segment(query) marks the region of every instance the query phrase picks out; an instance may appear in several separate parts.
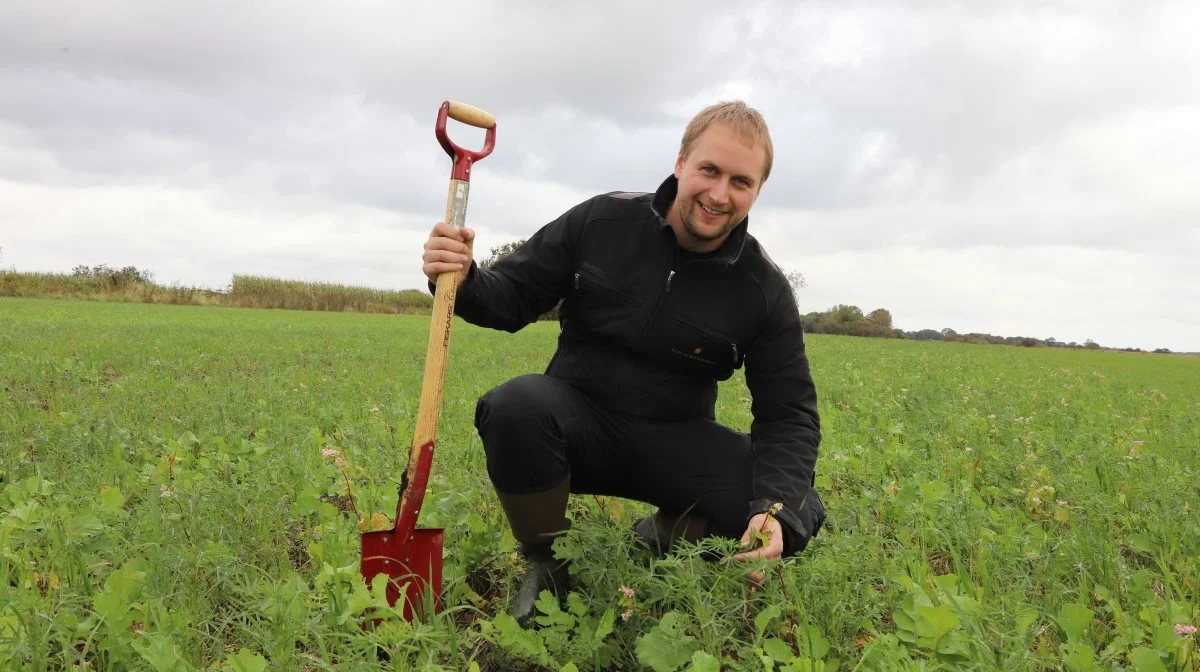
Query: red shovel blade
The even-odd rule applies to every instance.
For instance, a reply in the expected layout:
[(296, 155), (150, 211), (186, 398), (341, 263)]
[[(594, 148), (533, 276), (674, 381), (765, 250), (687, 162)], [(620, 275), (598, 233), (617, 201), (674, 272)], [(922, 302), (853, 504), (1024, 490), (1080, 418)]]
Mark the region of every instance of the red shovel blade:
[[(420, 616), (441, 611), (443, 542), (443, 529), (415, 529), (406, 540), (399, 537), (394, 529), (363, 533), (362, 538), (362, 555), (360, 570), (368, 582), (378, 574), (386, 574), (389, 578), (386, 588), (386, 596), (389, 606), (394, 607), (404, 593), (403, 613), (406, 621), (411, 621)], [(432, 606), (426, 602), (432, 598)]]
[(386, 574), (389, 578), (385, 593), (389, 606), (394, 607), (403, 592), (405, 599), (403, 607), (404, 619), (411, 622), (416, 617), (441, 611), (443, 543), (443, 530), (438, 528), (415, 528), (427, 484), (435, 441), (429, 441), (419, 447), (412, 470), (414, 475), (410, 484), (405, 477), (400, 496), (394, 528), (363, 533), (361, 537), (360, 571), (369, 587), (376, 575)]

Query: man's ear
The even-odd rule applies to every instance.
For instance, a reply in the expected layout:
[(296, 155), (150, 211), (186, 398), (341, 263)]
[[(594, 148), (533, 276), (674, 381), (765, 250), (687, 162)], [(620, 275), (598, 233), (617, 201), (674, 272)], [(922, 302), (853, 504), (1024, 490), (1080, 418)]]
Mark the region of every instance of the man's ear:
[(685, 158), (682, 152), (678, 156), (675, 164), (674, 171), (674, 175), (676, 179), (680, 179), (682, 175)]

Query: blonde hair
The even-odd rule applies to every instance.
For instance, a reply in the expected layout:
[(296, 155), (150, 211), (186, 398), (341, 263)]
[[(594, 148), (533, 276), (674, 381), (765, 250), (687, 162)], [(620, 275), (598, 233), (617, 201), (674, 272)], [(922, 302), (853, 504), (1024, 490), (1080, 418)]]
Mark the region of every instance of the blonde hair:
[(724, 123), (729, 125), (745, 139), (754, 144), (761, 144), (765, 150), (764, 170), (761, 182), (765, 183), (771, 171), (773, 160), (773, 146), (765, 120), (759, 112), (739, 100), (720, 102), (709, 106), (700, 111), (687, 125), (681, 141), (680, 155), (686, 157), (697, 139), (712, 123)]

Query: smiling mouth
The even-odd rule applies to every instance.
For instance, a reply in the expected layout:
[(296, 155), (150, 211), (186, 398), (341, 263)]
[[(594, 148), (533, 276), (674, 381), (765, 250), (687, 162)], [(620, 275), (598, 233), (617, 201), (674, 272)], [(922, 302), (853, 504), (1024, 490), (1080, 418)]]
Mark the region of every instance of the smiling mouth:
[(705, 213), (714, 216), (719, 216), (725, 214), (724, 212), (715, 210), (710, 208), (706, 206), (701, 202), (697, 200), (697, 203)]

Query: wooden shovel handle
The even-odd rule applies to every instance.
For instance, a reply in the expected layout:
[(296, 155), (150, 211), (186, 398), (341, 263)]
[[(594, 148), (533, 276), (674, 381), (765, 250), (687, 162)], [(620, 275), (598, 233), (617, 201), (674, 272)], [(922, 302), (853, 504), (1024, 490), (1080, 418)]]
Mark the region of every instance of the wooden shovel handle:
[[(397, 504), (396, 532), (401, 535), (410, 535), (415, 526), (423, 500), (425, 486), (432, 457), (432, 448), (435, 444), (442, 401), (459, 275), (458, 271), (449, 271), (437, 275), (434, 303), (431, 319), (424, 371), (416, 422), (413, 434), (404, 489)], [(465, 216), (470, 182), (451, 178), (445, 220), (457, 228), (465, 227)]]
[[(424, 491), (436, 438), (443, 394), (459, 275), (459, 271), (448, 271), (437, 276), (424, 371), (416, 423), (413, 434), (408, 465), (397, 509), (396, 532), (405, 537), (412, 535), (423, 499)], [(457, 228), (464, 228), (469, 192), (470, 165), (491, 153), (495, 138), (495, 117), (477, 107), (454, 101), (443, 101), (434, 130), (438, 140), (454, 160), (449, 187), (444, 221)], [(484, 149), (474, 152), (466, 151), (451, 142), (446, 134), (445, 123), (447, 117), (487, 129)]]
[(496, 122), (493, 115), (477, 107), (464, 103), (456, 101), (447, 101), (449, 117), (466, 124), (480, 128), (487, 129), (494, 127)]
[[(420, 401), (412, 446), (413, 458), (424, 443), (435, 440), (442, 401), (444, 383), (459, 276), (458, 271), (449, 271), (437, 275), (435, 293)], [(469, 188), (469, 182), (451, 179), (445, 221), (457, 228), (464, 227)]]

